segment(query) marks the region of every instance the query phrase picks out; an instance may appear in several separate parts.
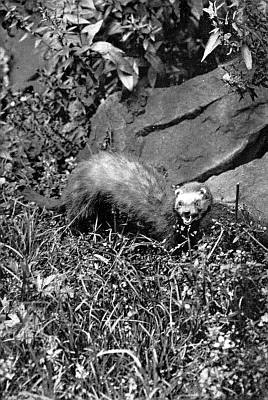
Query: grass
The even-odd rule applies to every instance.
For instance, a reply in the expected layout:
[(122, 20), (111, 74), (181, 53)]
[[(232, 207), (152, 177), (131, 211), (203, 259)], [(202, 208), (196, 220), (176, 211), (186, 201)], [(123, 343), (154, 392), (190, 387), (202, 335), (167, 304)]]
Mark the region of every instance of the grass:
[(267, 260), (264, 250), (247, 235), (238, 223), (216, 221), (208, 234), (203, 237), (192, 253), (171, 254), (162, 245), (147, 238), (100, 231), (96, 225), (88, 235), (73, 235), (65, 226), (63, 217), (11, 199), (6, 214), (2, 215), (0, 252), (1, 260), (1, 324), (0, 390), (5, 399), (209, 399), (263, 399), (267, 383), (268, 351), (267, 327), (268, 323), (267, 297), (268, 289)]

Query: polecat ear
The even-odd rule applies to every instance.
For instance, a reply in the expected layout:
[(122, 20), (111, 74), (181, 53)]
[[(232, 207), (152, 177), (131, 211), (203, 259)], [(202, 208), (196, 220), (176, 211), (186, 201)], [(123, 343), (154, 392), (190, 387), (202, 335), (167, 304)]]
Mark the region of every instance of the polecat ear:
[(174, 191), (175, 191), (175, 195), (176, 195), (180, 194), (181, 190), (180, 189), (182, 185), (180, 184), (174, 184), (171, 186)]
[(206, 199), (208, 199), (212, 197), (210, 192), (208, 188), (206, 187), (201, 187), (199, 191), (204, 197)]
[(206, 195), (208, 194), (207, 189), (205, 187), (201, 187), (199, 191), (201, 194)]

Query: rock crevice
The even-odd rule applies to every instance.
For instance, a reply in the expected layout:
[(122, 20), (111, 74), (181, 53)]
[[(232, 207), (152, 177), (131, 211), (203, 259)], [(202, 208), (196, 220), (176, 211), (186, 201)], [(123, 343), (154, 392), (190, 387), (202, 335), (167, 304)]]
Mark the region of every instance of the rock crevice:
[(202, 174), (196, 176), (196, 179), (202, 182), (206, 181), (208, 179), (212, 176), (216, 176), (229, 170), (232, 170), (238, 167), (246, 164), (256, 159), (262, 158), (268, 151), (268, 129), (265, 128), (259, 132), (259, 135), (254, 136), (252, 140), (248, 139), (247, 143), (244, 144), (244, 147), (239, 149), (232, 154), (230, 154), (226, 160), (222, 160), (218, 165), (208, 170)]
[(169, 122), (163, 123), (157, 123), (153, 125), (147, 126), (134, 133), (136, 137), (145, 137), (152, 133), (156, 131), (160, 131), (167, 128), (173, 127), (180, 124), (182, 122), (186, 120), (190, 120), (194, 119), (199, 116), (211, 105), (215, 102), (219, 101), (217, 100), (213, 100), (213, 101), (203, 106), (201, 106), (195, 109), (190, 111), (179, 117), (174, 119)]

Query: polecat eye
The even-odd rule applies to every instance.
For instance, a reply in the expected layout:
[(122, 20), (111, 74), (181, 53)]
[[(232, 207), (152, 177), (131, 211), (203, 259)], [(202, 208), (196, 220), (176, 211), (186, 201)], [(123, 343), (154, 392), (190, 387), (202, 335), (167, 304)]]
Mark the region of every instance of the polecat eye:
[(178, 201), (177, 204), (177, 206), (181, 207), (182, 205), (183, 207), (183, 202), (182, 201)]
[(197, 208), (201, 206), (201, 201), (200, 200), (196, 200), (194, 203), (194, 204)]
[(181, 191), (180, 189), (175, 189), (175, 194), (176, 196), (180, 195)]
[(204, 198), (208, 198), (208, 193), (206, 189), (204, 188), (200, 188), (200, 193), (202, 194)]

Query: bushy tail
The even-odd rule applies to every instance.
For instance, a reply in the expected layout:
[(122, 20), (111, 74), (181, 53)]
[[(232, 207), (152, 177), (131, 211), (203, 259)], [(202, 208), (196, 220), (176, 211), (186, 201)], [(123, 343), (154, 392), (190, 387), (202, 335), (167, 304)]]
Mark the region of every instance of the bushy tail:
[(48, 198), (39, 194), (33, 190), (29, 188), (27, 188), (22, 191), (22, 196), (23, 194), (24, 198), (30, 202), (34, 202), (40, 206), (41, 208), (45, 208), (51, 210), (61, 208), (62, 205), (60, 200), (53, 198)]

